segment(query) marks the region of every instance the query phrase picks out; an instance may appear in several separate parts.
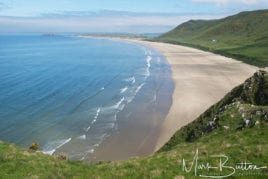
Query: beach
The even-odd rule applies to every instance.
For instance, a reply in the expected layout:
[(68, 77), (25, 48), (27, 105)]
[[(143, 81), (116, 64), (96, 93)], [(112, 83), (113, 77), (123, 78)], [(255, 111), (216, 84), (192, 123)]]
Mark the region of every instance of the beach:
[[(140, 157), (147, 156), (154, 153), (154, 148), (159, 136), (162, 123), (170, 108), (172, 100), (172, 96), (174, 88), (174, 83), (171, 77), (171, 68), (164, 56), (159, 50), (144, 44), (134, 42), (119, 38), (107, 37), (85, 36), (77, 36), (75, 37), (94, 39), (102, 43), (107, 42), (128, 45), (140, 49), (143, 54), (138, 58), (142, 62), (134, 61), (144, 67), (135, 69), (137, 73), (129, 79), (124, 79), (125, 83), (132, 83), (121, 89), (120, 96), (121, 94), (123, 107), (121, 110), (116, 110), (116, 123), (114, 129), (105, 138), (101, 143), (97, 144), (94, 150), (88, 152), (88, 154), (82, 160), (92, 162), (105, 161), (126, 160), (133, 157)], [(132, 91), (135, 93), (128, 102), (128, 93)], [(67, 150), (67, 148), (74, 149), (67, 145), (62, 147), (63, 150)], [(119, 50), (126, 54), (126, 48), (123, 47)], [(131, 59), (124, 57), (124, 60), (129, 64)], [(100, 116), (98, 121), (103, 123), (104, 118)], [(105, 112), (104, 108), (100, 110), (100, 114)], [(140, 77), (145, 81), (137, 81)], [(59, 153), (64, 151), (58, 150)], [(90, 135), (86, 138), (90, 139)], [(135, 54), (134, 52), (130, 57)]]
[[(1, 61), (2, 80), (0, 84), (2, 93), (6, 95), (1, 98), (1, 139), (25, 147), (33, 141), (38, 141), (43, 152), (51, 155), (55, 154), (64, 153), (72, 160), (82, 160), (91, 162), (112, 160), (126, 160), (132, 157), (141, 157), (151, 155), (165, 144), (178, 129), (194, 120), (212, 105), (217, 102), (234, 87), (242, 83), (255, 72), (257, 68), (225, 57), (187, 47), (175, 45), (145, 41), (139, 39), (84, 36), (90, 39), (72, 37), (36, 36), (12, 36), (6, 37), (2, 40), (11, 44), (1, 48), (2, 52), (6, 54), (5, 59)], [(9, 75), (14, 66), (18, 69), (17, 73)], [(27, 59), (22, 62), (26, 65), (21, 66), (21, 59)], [(6, 62), (13, 64), (6, 67)], [(62, 48), (56, 48), (60, 43)], [(17, 52), (16, 56), (11, 51)], [(15, 83), (17, 88), (12, 88)]]
[(188, 47), (163, 43), (129, 39), (129, 41), (149, 46), (158, 50), (164, 55), (171, 66), (173, 80), (175, 84), (175, 87), (172, 99), (172, 105), (160, 129), (160, 133), (155, 147), (155, 151), (159, 150), (172, 136), (176, 131), (194, 120), (211, 106), (217, 102), (235, 87), (243, 82), (252, 75), (258, 68), (230, 58)]
[[(136, 153), (136, 156), (145, 156), (153, 153), (157, 151), (182, 127), (193, 121), (209, 108), (220, 100), (235, 87), (239, 85), (254, 74), (259, 68), (236, 60), (208, 52), (184, 46), (164, 43), (147, 41), (135, 38), (97, 36), (79, 36), (85, 38), (95, 38), (125, 41), (150, 47), (157, 50), (165, 57), (171, 68), (171, 73), (174, 84), (174, 89), (172, 97), (172, 104), (166, 116), (161, 123), (157, 122), (157, 126), (152, 120), (150, 123), (151, 128), (148, 128), (147, 137), (143, 139), (140, 143), (138, 151), (133, 151), (129, 153)], [(99, 150), (94, 153), (94, 158), (90, 157), (90, 160), (98, 159), (109, 160), (123, 160), (130, 157), (128, 152), (132, 150), (130, 146), (124, 146), (128, 144), (121, 141), (133, 140), (133, 137), (137, 139), (138, 134), (138, 130), (135, 136), (119, 135), (114, 137), (106, 141)], [(127, 150), (123, 153), (119, 146), (123, 146)], [(116, 148), (107, 152), (107, 148), (112, 148)], [(134, 124), (130, 124), (130, 128)], [(124, 134), (128, 134), (127, 130)]]

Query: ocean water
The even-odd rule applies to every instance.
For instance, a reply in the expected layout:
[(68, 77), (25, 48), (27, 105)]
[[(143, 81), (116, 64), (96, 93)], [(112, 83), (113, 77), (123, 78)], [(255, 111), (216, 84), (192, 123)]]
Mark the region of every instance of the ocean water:
[(171, 98), (173, 90), (173, 85), (170, 68), (166, 61), (160, 53), (153, 49), (137, 44), (121, 41), (102, 39), (79, 38), (64, 36), (18, 35), (0, 36), (0, 140), (14, 143), (23, 147), (27, 147), (33, 142), (38, 142), (43, 152), (50, 154), (63, 152), (71, 158), (81, 160), (85, 159), (96, 151), (101, 144), (111, 136), (123, 130), (129, 130), (124, 128), (128, 122), (142, 121), (142, 116), (146, 116), (146, 120), (161, 123), (168, 111), (171, 104)]

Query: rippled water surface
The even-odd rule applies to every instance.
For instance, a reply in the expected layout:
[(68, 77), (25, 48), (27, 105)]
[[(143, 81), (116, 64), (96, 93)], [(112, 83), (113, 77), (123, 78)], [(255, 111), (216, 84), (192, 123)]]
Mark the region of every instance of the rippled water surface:
[[(44, 152), (51, 154), (65, 148), (67, 153), (71, 158), (82, 159), (94, 152), (103, 141), (119, 128), (119, 121), (135, 118), (135, 114), (144, 112), (144, 107), (153, 112), (161, 110), (166, 111), (158, 118), (163, 118), (170, 105), (173, 87), (170, 77), (170, 67), (158, 52), (147, 47), (127, 42), (101, 39), (87, 39), (58, 36), (24, 35), (12, 36), (0, 36), (0, 140), (12, 142), (24, 147), (35, 141), (40, 144)], [(164, 101), (167, 106), (160, 105), (160, 100)], [(67, 150), (68, 146), (73, 150)]]

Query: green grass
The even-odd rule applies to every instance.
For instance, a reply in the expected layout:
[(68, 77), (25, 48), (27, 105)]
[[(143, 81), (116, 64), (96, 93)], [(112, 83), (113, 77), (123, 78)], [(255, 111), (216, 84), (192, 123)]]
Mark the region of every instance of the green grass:
[[(227, 155), (229, 159), (226, 165), (234, 167), (237, 163), (247, 161), (260, 166), (267, 166), (268, 150), (267, 138), (268, 134), (268, 100), (268, 74), (264, 72), (259, 72), (249, 79), (243, 84), (237, 87), (228, 94), (220, 101), (209, 109), (193, 122), (179, 130), (160, 151), (151, 156), (143, 158), (135, 158), (125, 161), (101, 162), (97, 164), (88, 164), (78, 161), (60, 160), (55, 156), (49, 156), (39, 152), (30, 152), (24, 149), (19, 148), (11, 144), (0, 142), (0, 178), (172, 178), (182, 176), (186, 178), (196, 178), (193, 170), (188, 173), (182, 170), (183, 158), (186, 162), (188, 168), (198, 148), (199, 154), (198, 163), (209, 163), (214, 166), (219, 166), (219, 158), (213, 158), (212, 155)], [(268, 178), (268, 169), (252, 171), (238, 171), (230, 178)], [(219, 169), (212, 169), (209, 171), (197, 169), (198, 174), (208, 174), (212, 175), (212, 173), (220, 174)], [(212, 130), (207, 130), (208, 123), (213, 120), (217, 115), (217, 119)], [(224, 169), (220, 175), (226, 175), (230, 173), (230, 169)], [(251, 118), (247, 126), (243, 118), (247, 119)]]
[[(197, 147), (199, 150), (200, 161), (213, 163), (213, 159), (210, 158), (211, 155), (220, 154), (224, 154), (230, 157), (229, 163), (228, 164), (233, 166), (238, 162), (248, 161), (263, 166), (267, 165), (268, 149), (267, 143), (268, 129), (267, 124), (260, 124), (259, 126), (252, 128), (248, 128), (238, 132), (233, 128), (226, 130), (219, 128), (214, 132), (203, 137), (199, 140), (195, 142), (177, 144), (172, 150), (165, 152), (158, 153), (150, 157), (139, 159), (134, 159), (124, 162), (114, 162), (99, 164), (84, 164), (80, 162), (62, 161), (52, 157), (50, 157), (40, 153), (29, 153), (12, 145), (1, 143), (0, 146), (0, 169), (0, 177), (16, 177), (14, 178), (23, 177), (28, 178), (37, 176), (47, 178), (66, 178), (68, 177), (101, 178), (173, 178), (176, 176), (188, 176), (193, 177), (194, 173), (192, 172), (188, 174), (182, 171), (182, 159), (192, 160)], [(230, 108), (227, 113), (222, 115), (222, 124), (231, 126), (231, 124), (238, 125), (240, 119), (234, 109)], [(230, 113), (237, 115), (235, 119), (231, 123), (225, 121), (224, 120), (229, 118), (228, 113)], [(262, 171), (256, 176), (265, 178), (268, 171)], [(253, 175), (252, 178), (257, 177)]]
[[(268, 14), (268, 10), (258, 10), (260, 11), (243, 12), (233, 16), (218, 20), (192, 20), (182, 24), (177, 27), (171, 31), (153, 40), (158, 41), (169, 43), (185, 45), (221, 54), (230, 57), (235, 58), (249, 64), (255, 65), (260, 67), (264, 67), (268, 65), (268, 20), (267, 22)], [(213, 40), (217, 40), (214, 43)]]

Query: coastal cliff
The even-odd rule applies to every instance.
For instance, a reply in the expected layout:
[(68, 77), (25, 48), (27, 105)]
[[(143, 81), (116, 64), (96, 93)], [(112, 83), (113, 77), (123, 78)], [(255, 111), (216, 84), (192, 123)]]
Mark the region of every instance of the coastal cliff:
[(263, 71), (257, 71), (252, 77), (248, 79), (242, 84), (235, 88), (216, 104), (212, 106), (205, 112), (193, 122), (187, 125), (177, 132), (159, 151), (168, 151), (181, 142), (192, 142), (196, 141), (207, 134), (212, 132), (215, 130), (233, 130), (235, 131), (244, 129), (248, 127), (252, 128), (253, 127), (260, 124), (267, 124), (268, 120), (268, 76), (267, 72)]

